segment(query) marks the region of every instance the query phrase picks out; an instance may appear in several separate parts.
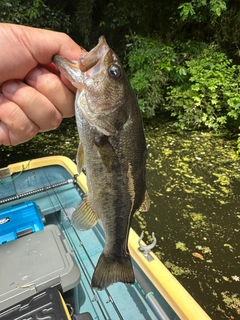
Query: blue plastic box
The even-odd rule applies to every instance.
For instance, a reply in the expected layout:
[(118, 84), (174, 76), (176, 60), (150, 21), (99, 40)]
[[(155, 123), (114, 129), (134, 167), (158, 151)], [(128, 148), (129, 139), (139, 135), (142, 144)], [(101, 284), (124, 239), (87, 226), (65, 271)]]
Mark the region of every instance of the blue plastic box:
[(14, 240), (27, 234), (33, 233), (44, 229), (44, 225), (41, 213), (36, 203), (34, 202), (24, 202), (24, 203), (14, 206), (9, 207), (0, 211), (0, 245)]

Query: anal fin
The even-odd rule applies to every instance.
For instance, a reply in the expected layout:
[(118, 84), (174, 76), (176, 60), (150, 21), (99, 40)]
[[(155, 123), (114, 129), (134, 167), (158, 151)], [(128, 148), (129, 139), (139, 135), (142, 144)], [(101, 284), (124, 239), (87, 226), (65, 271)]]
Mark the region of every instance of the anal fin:
[(71, 222), (76, 229), (81, 230), (88, 230), (92, 228), (97, 222), (99, 219), (98, 215), (96, 214), (92, 208), (88, 197), (86, 197), (79, 205), (73, 213), (71, 218)]
[(140, 212), (147, 212), (149, 210), (150, 206), (150, 198), (148, 194), (147, 189), (145, 192), (145, 196), (143, 201), (139, 209)]

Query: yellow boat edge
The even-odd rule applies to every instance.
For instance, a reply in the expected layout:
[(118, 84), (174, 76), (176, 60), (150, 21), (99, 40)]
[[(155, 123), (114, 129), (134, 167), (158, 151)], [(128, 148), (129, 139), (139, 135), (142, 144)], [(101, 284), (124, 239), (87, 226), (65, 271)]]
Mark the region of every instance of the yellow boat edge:
[[(153, 259), (150, 263), (138, 249), (138, 241), (139, 237), (131, 227), (130, 231), (128, 244), (131, 256), (154, 285), (156, 288), (177, 314), (181, 320), (197, 320), (195, 319), (207, 320), (211, 319), (201, 307), (176, 279), (151, 250), (150, 252)], [(76, 165), (70, 158), (63, 156), (50, 156), (11, 164), (7, 167), (11, 174), (40, 167), (55, 165), (59, 165), (63, 167), (73, 176), (78, 174)], [(77, 176), (77, 182), (84, 192), (87, 192), (86, 176), (82, 173)]]

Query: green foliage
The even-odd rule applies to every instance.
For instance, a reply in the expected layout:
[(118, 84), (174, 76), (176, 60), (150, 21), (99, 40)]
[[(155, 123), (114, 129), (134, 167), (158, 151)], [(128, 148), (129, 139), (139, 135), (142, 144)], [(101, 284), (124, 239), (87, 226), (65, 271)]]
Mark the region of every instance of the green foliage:
[(221, 16), (222, 12), (226, 11), (226, 1), (224, 0), (209, 0), (211, 1), (203, 0), (193, 0), (195, 1), (186, 2), (181, 4), (178, 8), (180, 15), (180, 16), (183, 21), (190, 20), (194, 20), (199, 22), (204, 21), (210, 16), (213, 20), (218, 17)]
[(195, 127), (200, 127), (204, 126), (217, 131), (226, 128), (229, 117), (234, 121), (238, 120), (240, 113), (240, 94), (239, 90), (240, 76), (240, 66), (233, 65), (231, 60), (227, 58), (226, 54), (218, 52), (214, 46), (208, 46), (198, 57), (186, 62), (187, 70), (187, 81), (179, 85), (169, 87), (167, 97), (169, 103), (166, 109), (170, 111), (172, 116), (177, 117), (178, 121), (176, 125), (184, 129)]
[(191, 2), (187, 2), (182, 4), (178, 7), (180, 14), (181, 18), (183, 21), (187, 20), (188, 17), (193, 16), (197, 13), (195, 11), (193, 5)]
[(227, 6), (226, 5), (226, 1), (224, 0), (210, 0), (209, 5), (210, 11), (213, 17), (219, 17), (222, 13), (222, 12), (226, 11)]
[(142, 110), (144, 117), (148, 118), (154, 115), (158, 111), (162, 110), (165, 102), (165, 93), (167, 85), (172, 78), (176, 82), (181, 83), (186, 74), (186, 70), (184, 66), (178, 65), (177, 61), (178, 57), (173, 48), (174, 47), (163, 45), (162, 42), (157, 38), (143, 37), (137, 35), (133, 36), (127, 36), (127, 42), (128, 53), (126, 57), (127, 63), (129, 70), (131, 84), (138, 98), (140, 109)]
[(169, 85), (183, 85), (187, 79), (187, 68), (185, 61), (199, 54), (199, 51), (202, 51), (205, 45), (201, 43), (190, 42), (182, 43), (178, 41), (174, 42), (171, 46), (163, 44), (159, 37), (155, 36), (154, 38), (136, 35), (134, 36), (127, 36), (127, 47), (126, 64), (128, 68), (130, 81), (138, 99), (140, 108), (143, 113), (144, 117), (149, 118), (157, 113), (166, 111), (166, 95)]
[[(151, 31), (151, 26), (153, 21), (156, 21), (153, 16), (155, 14), (156, 6), (156, 1), (154, 4), (150, 1), (146, 2), (145, 0), (132, 1), (126, 0), (120, 0), (102, 1), (100, 0), (99, 10), (103, 14), (94, 15), (95, 24), (98, 20), (98, 22), (95, 28), (97, 32), (101, 31), (107, 38), (109, 42), (115, 49), (120, 47), (121, 43), (119, 43), (125, 36), (125, 35), (130, 33), (135, 32), (142, 35), (146, 34)], [(154, 5), (154, 9), (151, 7)]]
[[(167, 72), (164, 72), (164, 69), (171, 69), (171, 61), (161, 61), (161, 44), (156, 40), (149, 38), (145, 38), (138, 36), (134, 37), (127, 37), (129, 52), (127, 56), (127, 63), (129, 67), (130, 75), (130, 81), (133, 88), (137, 95), (139, 105), (145, 117), (150, 117), (154, 115), (157, 107), (163, 104), (163, 86), (167, 79)], [(160, 63), (162, 63), (162, 67), (161, 69)]]
[(42, 0), (32, 0), (34, 1), (26, 0), (0, 0), (0, 11), (1, 13), (0, 22), (3, 22), (19, 24), (36, 27), (62, 31), (69, 32), (70, 22), (69, 16), (65, 14), (62, 10), (47, 6), (46, 1)]
[[(145, 118), (149, 118), (156, 114), (170, 112), (171, 116), (176, 119), (175, 126), (182, 129), (203, 128), (207, 128), (217, 131), (225, 130), (230, 128), (232, 132), (238, 130), (240, 119), (240, 66), (233, 64), (226, 54), (219, 51), (216, 46), (190, 41), (183, 43), (179, 41), (172, 42), (171, 46), (166, 45), (157, 37), (143, 37), (136, 35), (127, 37), (127, 48), (126, 63), (131, 84), (137, 96), (140, 108)], [(240, 150), (240, 137), (237, 144)]]

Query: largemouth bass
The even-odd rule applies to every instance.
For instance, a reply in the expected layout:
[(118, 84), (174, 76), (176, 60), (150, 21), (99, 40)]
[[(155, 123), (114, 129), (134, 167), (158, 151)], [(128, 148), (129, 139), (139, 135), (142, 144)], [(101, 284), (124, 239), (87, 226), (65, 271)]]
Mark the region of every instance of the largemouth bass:
[(137, 101), (118, 57), (109, 47), (103, 35), (99, 40), (99, 44), (89, 52), (81, 55), (78, 61), (72, 61), (60, 56), (54, 56), (53, 61), (61, 72), (77, 89), (75, 104), (75, 112), (80, 141), (77, 156), (77, 165), (79, 173), (85, 168), (87, 180), (88, 193), (71, 217), (72, 225), (81, 230), (88, 229), (94, 226), (100, 217), (105, 233), (105, 247), (99, 259), (92, 278), (92, 287), (101, 290), (118, 281), (130, 284), (134, 283), (134, 274), (127, 245), (132, 215), (144, 204), (146, 211), (148, 206), (148, 200), (144, 202), (146, 187), (145, 179), (146, 145), (141, 116)]

